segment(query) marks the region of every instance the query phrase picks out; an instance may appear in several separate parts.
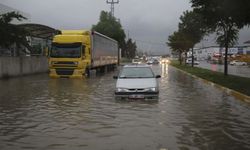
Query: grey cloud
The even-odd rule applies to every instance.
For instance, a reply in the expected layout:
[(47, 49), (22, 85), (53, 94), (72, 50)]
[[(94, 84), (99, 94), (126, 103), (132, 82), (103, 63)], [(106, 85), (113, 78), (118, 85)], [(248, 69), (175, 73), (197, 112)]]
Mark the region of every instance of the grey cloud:
[[(186, 10), (191, 9), (189, 0), (120, 0), (120, 3), (115, 5), (115, 16), (120, 19), (126, 33), (129, 32), (129, 36), (134, 40), (136, 40), (139, 48), (146, 51), (152, 51), (164, 53), (167, 53), (169, 48), (165, 44), (169, 35), (173, 33), (177, 29), (180, 15)], [(31, 17), (31, 22), (43, 24), (60, 29), (90, 29), (93, 24), (96, 24), (99, 19), (100, 11), (104, 10), (109, 11), (110, 9), (110, 5), (106, 4), (106, 0), (41, 0), (43, 1), (35, 0), (1, 0), (1, 3), (22, 11), (29, 14)], [(240, 32), (239, 43), (240, 44), (247, 40), (250, 40), (249, 29), (246, 28)]]

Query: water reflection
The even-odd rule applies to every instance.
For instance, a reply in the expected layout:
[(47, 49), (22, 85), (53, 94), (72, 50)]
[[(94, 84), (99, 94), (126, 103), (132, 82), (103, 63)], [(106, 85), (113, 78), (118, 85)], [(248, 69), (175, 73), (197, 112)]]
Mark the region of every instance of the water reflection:
[(165, 63), (162, 63), (161, 66), (161, 76), (164, 77), (162, 78), (167, 77), (168, 73), (168, 70), (169, 64)]
[(143, 149), (147, 150), (158, 149), (250, 149), (250, 115), (249, 105), (239, 101), (218, 90), (192, 78), (165, 64), (152, 66), (155, 72), (163, 77), (159, 79), (160, 85), (160, 90), (159, 101), (154, 102), (138, 101), (118, 101), (114, 100), (115, 80), (111, 77), (118, 72), (111, 72), (107, 74), (86, 79), (87, 80), (53, 79), (49, 79), (46, 75), (30, 76), (7, 80), (0, 80), (0, 149), (86, 149), (90, 150), (103, 149)]

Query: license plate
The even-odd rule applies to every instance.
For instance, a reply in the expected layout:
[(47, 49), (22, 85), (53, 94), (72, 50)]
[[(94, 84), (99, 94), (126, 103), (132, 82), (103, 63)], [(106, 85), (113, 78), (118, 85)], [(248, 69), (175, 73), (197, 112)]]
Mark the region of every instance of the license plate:
[(134, 99), (143, 99), (144, 97), (144, 95), (130, 95), (129, 98)]

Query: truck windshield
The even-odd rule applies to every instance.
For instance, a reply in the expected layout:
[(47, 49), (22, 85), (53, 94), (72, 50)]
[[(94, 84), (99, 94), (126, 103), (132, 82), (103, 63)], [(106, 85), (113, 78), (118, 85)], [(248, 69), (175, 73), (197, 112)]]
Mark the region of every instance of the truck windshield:
[(50, 57), (59, 58), (77, 58), (81, 57), (81, 50), (82, 48), (81, 43), (75, 43), (67, 44), (63, 44), (53, 43), (52, 45), (51, 54), (50, 52)]

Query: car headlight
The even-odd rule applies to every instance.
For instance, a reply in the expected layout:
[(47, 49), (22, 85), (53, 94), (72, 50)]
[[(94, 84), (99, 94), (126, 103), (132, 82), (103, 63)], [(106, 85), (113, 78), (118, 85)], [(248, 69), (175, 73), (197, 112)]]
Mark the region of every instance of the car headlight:
[(155, 92), (156, 90), (156, 88), (150, 88), (151, 91)]
[(116, 88), (116, 92), (125, 92), (128, 91), (124, 88)]
[(156, 92), (157, 90), (157, 88), (154, 87), (147, 89), (152, 92)]

